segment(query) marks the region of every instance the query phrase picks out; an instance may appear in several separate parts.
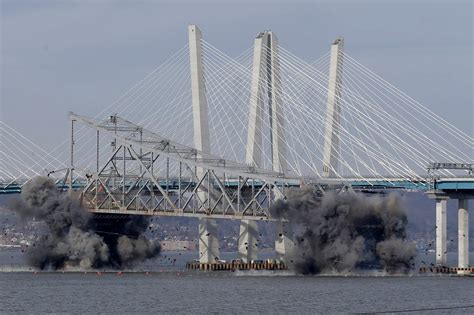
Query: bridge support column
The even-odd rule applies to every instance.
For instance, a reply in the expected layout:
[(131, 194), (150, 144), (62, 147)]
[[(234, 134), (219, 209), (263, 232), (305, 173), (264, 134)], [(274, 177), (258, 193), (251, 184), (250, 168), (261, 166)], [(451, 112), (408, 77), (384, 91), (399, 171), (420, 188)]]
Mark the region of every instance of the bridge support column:
[[(191, 77), (192, 99), (193, 118), (194, 140), (194, 145), (197, 150), (204, 152), (210, 152), (210, 141), (208, 119), (208, 109), (205, 91), (204, 75), (202, 63), (202, 34), (199, 28), (195, 25), (190, 25), (188, 28)], [(215, 220), (206, 218), (204, 219), (199, 219), (199, 241), (200, 263), (210, 263), (215, 262), (215, 258), (219, 256), (219, 249), (217, 235), (217, 224)], [(196, 174), (200, 179), (204, 174), (203, 168), (196, 168)], [(201, 200), (206, 200), (206, 191), (199, 191), (198, 194)]]
[(250, 262), (257, 259), (258, 245), (257, 247), (258, 235), (258, 222), (254, 220), (241, 220), (240, 226), (240, 230), (238, 242), (238, 258), (242, 260), (245, 263)]
[[(458, 199), (458, 268), (469, 268), (469, 218), (468, 199)], [(457, 274), (467, 274), (470, 272), (466, 271), (459, 270)]]
[(339, 153), (339, 134), (340, 114), (341, 110), (340, 105), (340, 101), (341, 93), (340, 89), (342, 81), (342, 71), (343, 57), (341, 53), (343, 49), (343, 38), (338, 38), (331, 46), (330, 67), (329, 72), (327, 104), (325, 124), (325, 128), (323, 154), (323, 168), (322, 177), (328, 178), (337, 176), (336, 171), (338, 167)]
[(288, 252), (290, 252), (294, 245), (293, 238), (293, 232), (291, 223), (285, 222), (277, 222), (277, 238), (275, 242), (275, 246), (276, 260), (280, 262), (288, 263), (285, 257)]
[(447, 266), (447, 205), (447, 199), (436, 199), (436, 265), (441, 266)]
[(215, 263), (218, 258), (219, 260), (218, 228), (217, 223), (215, 219), (200, 218), (199, 221), (199, 259), (200, 263)]

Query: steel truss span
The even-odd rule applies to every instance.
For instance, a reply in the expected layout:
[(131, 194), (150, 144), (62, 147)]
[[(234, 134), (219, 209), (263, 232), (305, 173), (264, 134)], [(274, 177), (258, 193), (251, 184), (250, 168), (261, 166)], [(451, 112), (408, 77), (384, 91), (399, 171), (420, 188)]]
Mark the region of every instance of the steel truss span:
[[(110, 116), (104, 122), (70, 113), (70, 120), (97, 130), (97, 145), (99, 146), (100, 136), (112, 138), (113, 151), (109, 158), (99, 167), (96, 173), (88, 175), (89, 179), (81, 194), (81, 202), (90, 212), (147, 215), (162, 215), (196, 217), (228, 218), (256, 220), (273, 220), (268, 212), (276, 193), (285, 196), (287, 187), (301, 185), (301, 178), (288, 176), (282, 173), (264, 170), (214, 156), (183, 145), (165, 138), (117, 116)], [(197, 172), (197, 168), (201, 168), (203, 173)]]

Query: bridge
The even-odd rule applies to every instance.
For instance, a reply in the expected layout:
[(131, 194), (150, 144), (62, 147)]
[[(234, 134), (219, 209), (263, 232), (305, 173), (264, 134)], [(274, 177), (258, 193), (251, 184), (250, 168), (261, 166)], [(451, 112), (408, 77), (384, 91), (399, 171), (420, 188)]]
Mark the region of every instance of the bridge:
[(421, 191), (436, 200), (436, 252), (438, 265), (446, 266), (446, 199), (459, 199), (459, 268), (469, 267), (468, 200), (474, 196), (473, 138), (457, 128), (370, 70), (344, 51), (344, 40), (340, 37), (332, 43), (329, 52), (313, 62), (306, 62), (281, 46), (274, 32), (265, 31), (258, 34), (252, 46), (234, 59), (204, 40), (198, 26), (190, 25), (188, 43), (93, 118), (70, 112), (71, 136), (51, 151), (44, 150), (4, 122), (0, 122), (2, 146), (0, 172), (0, 193), (19, 193), (23, 185), (36, 175), (47, 175), (55, 179), (59, 189), (73, 191), (80, 196), (83, 206), (93, 213), (101, 214), (199, 217), (200, 262), (212, 264), (219, 255), (217, 219), (240, 219), (239, 256), (244, 262), (257, 258), (258, 220), (275, 221), (277, 232), (275, 247), (278, 260), (284, 260), (285, 253), (292, 244), (291, 224), (271, 217), (269, 210), (275, 200), (285, 198), (291, 187), (311, 186), (320, 191), (354, 189), (370, 194), (398, 190)]

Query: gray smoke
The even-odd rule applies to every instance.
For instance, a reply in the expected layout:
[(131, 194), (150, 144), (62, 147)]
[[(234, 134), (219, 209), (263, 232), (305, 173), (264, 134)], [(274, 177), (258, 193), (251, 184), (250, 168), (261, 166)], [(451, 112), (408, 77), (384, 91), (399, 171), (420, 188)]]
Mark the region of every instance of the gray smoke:
[(21, 199), (14, 200), (11, 204), (11, 208), (26, 219), (34, 219), (44, 222), (48, 229), (48, 233), (37, 238), (34, 244), (28, 247), (26, 251), (27, 259), (31, 266), (42, 269), (61, 269), (67, 267), (78, 267), (86, 269), (108, 267), (120, 268), (124, 266), (130, 267), (137, 262), (158, 256), (161, 248), (158, 243), (151, 242), (142, 235), (148, 225), (148, 221), (140, 217), (129, 217), (120, 221), (124, 224), (111, 225), (108, 231), (97, 232), (98, 224), (93, 216), (80, 206), (79, 202), (67, 194), (59, 192), (53, 180), (46, 177), (36, 177), (22, 187)]
[(401, 207), (397, 195), (391, 195), (384, 197), (369, 197), (361, 193), (349, 192), (340, 195), (330, 192), (321, 197), (310, 187), (290, 190), (287, 200), (278, 200), (270, 210), (273, 217), (285, 219), (293, 223), (298, 223), (302, 229), (296, 236), (295, 245), (288, 256), (289, 260), (289, 265), (299, 273), (306, 274), (331, 273), (346, 273), (363, 269), (376, 269), (383, 268), (389, 273), (409, 271), (415, 256), (415, 246), (406, 242), (406, 232), (407, 218)]
[(141, 235), (136, 239), (132, 239), (126, 236), (122, 236), (118, 238), (118, 252), (121, 258), (123, 263), (127, 265), (131, 264), (138, 260), (138, 261), (142, 261), (146, 259), (154, 257), (157, 249), (150, 241)]

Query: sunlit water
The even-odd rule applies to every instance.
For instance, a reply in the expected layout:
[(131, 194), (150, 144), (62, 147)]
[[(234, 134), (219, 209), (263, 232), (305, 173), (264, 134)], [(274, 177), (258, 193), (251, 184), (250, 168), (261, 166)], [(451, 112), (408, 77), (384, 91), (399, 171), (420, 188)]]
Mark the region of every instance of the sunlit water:
[[(185, 262), (194, 259), (197, 253), (164, 253), (160, 259), (142, 264), (133, 272), (127, 272), (120, 275), (115, 272), (47, 272), (33, 273), (26, 265), (20, 252), (0, 252), (0, 304), (0, 313), (46, 313), (155, 313), (159, 312), (174, 313), (241, 313), (245, 312), (272, 313), (348, 313), (410, 311), (421, 314), (474, 313), (474, 277), (464, 277), (414, 274), (410, 276), (382, 276), (378, 271), (369, 276), (295, 276), (288, 272), (206, 272), (185, 270)], [(434, 255), (419, 255), (418, 264), (432, 262)], [(224, 258), (230, 259), (235, 254), (226, 253)], [(456, 260), (456, 255), (449, 255), (450, 260)], [(271, 256), (272, 253), (265, 253), (261, 256)]]

